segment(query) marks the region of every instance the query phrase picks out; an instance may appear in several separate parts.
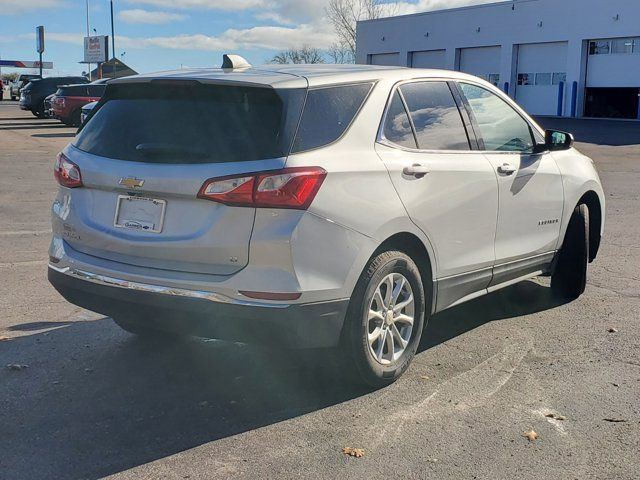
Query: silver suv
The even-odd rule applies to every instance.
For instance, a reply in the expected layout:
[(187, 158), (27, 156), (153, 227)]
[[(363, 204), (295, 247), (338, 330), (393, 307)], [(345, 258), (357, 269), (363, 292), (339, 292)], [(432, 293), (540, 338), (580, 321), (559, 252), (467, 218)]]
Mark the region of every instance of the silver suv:
[(604, 220), (604, 194), (592, 161), (573, 149), (570, 134), (542, 130), (520, 107), (492, 85), (469, 75), (447, 71), (361, 66), (302, 65), (235, 68), (227, 57), (228, 68), (169, 72), (114, 80), (73, 142), (57, 156), (54, 174), (61, 187), (53, 204), (53, 238), (50, 249), (49, 280), (69, 302), (112, 317), (121, 328), (137, 334), (184, 333), (237, 341), (280, 343), (292, 347), (337, 347), (348, 356), (365, 382), (379, 386), (392, 382), (404, 372), (414, 356), (427, 318), (437, 312), (536, 275), (550, 275), (553, 292), (575, 299), (585, 290), (587, 264), (597, 256)]

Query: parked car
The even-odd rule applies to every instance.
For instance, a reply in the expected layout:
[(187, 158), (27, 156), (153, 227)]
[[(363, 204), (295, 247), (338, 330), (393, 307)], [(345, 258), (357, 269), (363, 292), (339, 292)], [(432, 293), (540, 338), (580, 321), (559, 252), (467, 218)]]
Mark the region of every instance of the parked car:
[(52, 106), (52, 100), (55, 94), (51, 94), (46, 97), (43, 102), (43, 111), (44, 113), (43, 118), (51, 118), (53, 117)]
[(24, 87), (28, 83), (32, 80), (41, 78), (40, 75), (34, 74), (21, 74), (10, 86), (10, 96), (11, 100), (15, 100), (19, 99), (20, 95), (20, 89)]
[(56, 92), (59, 86), (63, 85), (74, 84), (89, 83), (85, 77), (68, 76), (70, 77), (49, 77), (41, 79), (35, 79), (31, 81), (24, 87), (20, 90), (20, 100), (19, 105), (22, 110), (29, 110), (36, 116), (43, 119), (45, 115), (44, 101), (46, 97)]
[(68, 85), (60, 87), (56, 92), (52, 100), (52, 109), (53, 117), (60, 120), (67, 125), (78, 126), (81, 124), (81, 108), (88, 103), (96, 101), (100, 99), (104, 93), (106, 86), (106, 82), (100, 80), (99, 83), (94, 83), (75, 85)]
[(377, 387), (391, 383), (407, 370), (430, 315), (536, 275), (551, 275), (551, 291), (565, 298), (577, 298), (585, 289), (588, 262), (595, 260), (604, 226), (605, 196), (593, 162), (574, 148), (571, 134), (543, 129), (498, 88), (465, 73), (362, 65), (289, 65), (234, 69), (234, 57), (225, 57), (225, 69), (168, 72), (113, 80), (97, 111), (56, 159), (54, 174), (60, 186), (53, 207), (53, 234), (48, 275), (51, 283), (69, 302), (109, 316), (124, 329), (139, 335), (189, 333), (234, 341), (273, 342), (296, 348), (331, 347), (362, 380)]
[(99, 102), (95, 101), (84, 105), (81, 109), (81, 116), (80, 125), (84, 124), (94, 108), (98, 103)]

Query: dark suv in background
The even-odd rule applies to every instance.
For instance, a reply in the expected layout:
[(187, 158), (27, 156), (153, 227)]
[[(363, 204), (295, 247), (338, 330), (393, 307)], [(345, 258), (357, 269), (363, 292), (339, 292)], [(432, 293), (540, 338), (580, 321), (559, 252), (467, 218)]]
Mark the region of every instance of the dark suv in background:
[(106, 84), (107, 79), (102, 79), (88, 84), (71, 85), (61, 86), (51, 99), (51, 112), (53, 117), (58, 119), (67, 125), (72, 126), (80, 126), (80, 120), (82, 107), (87, 104), (99, 100), (105, 92)]
[(59, 86), (73, 84), (84, 84), (89, 83), (85, 77), (81, 76), (70, 76), (66, 77), (49, 77), (41, 79), (35, 79), (29, 82), (20, 92), (20, 100), (19, 104), (21, 109), (30, 111), (39, 118), (45, 118), (45, 110), (44, 101), (46, 97), (56, 92)]
[(20, 89), (26, 85), (26, 84), (35, 79), (41, 79), (40, 75), (34, 74), (21, 74), (17, 79), (10, 87), (10, 92), (9, 90), (11, 100), (15, 100), (19, 98), (20, 94)]

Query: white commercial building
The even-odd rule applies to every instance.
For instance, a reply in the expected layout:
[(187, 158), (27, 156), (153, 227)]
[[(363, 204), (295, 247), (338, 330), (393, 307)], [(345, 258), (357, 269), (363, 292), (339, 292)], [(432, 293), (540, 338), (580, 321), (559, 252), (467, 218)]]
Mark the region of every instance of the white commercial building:
[(640, 0), (515, 0), (359, 22), (357, 28), (357, 63), (361, 63), (458, 70), (479, 76), (502, 88), (531, 114), (570, 116), (640, 118), (639, 98), (640, 90)]

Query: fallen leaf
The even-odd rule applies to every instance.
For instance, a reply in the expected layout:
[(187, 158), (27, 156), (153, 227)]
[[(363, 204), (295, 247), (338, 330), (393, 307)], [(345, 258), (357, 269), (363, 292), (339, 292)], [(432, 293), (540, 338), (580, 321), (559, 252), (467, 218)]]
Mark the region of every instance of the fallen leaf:
[(619, 331), (615, 328), (612, 327), (608, 329), (608, 332), (611, 333), (616, 333)]
[(554, 413), (549, 413), (544, 416), (547, 418), (551, 418), (557, 420), (562, 421), (566, 420), (566, 417), (561, 415), (558, 415)]
[(430, 377), (427, 375), (421, 375), (420, 378), (424, 380), (428, 380)]
[(342, 449), (342, 453), (346, 454), (346, 455), (358, 458), (363, 457), (365, 453), (364, 449), (358, 448), (349, 447), (345, 447)]
[(524, 432), (523, 435), (524, 437), (528, 438), (529, 441), (535, 441), (539, 436), (535, 431), (531, 430), (530, 431)]
[(627, 421), (626, 419), (616, 418), (604, 418), (603, 420), (608, 422), (615, 423), (622, 423)]
[(11, 370), (22, 370), (27, 368), (30, 366), (23, 364), (7, 364), (6, 367), (7, 368)]

